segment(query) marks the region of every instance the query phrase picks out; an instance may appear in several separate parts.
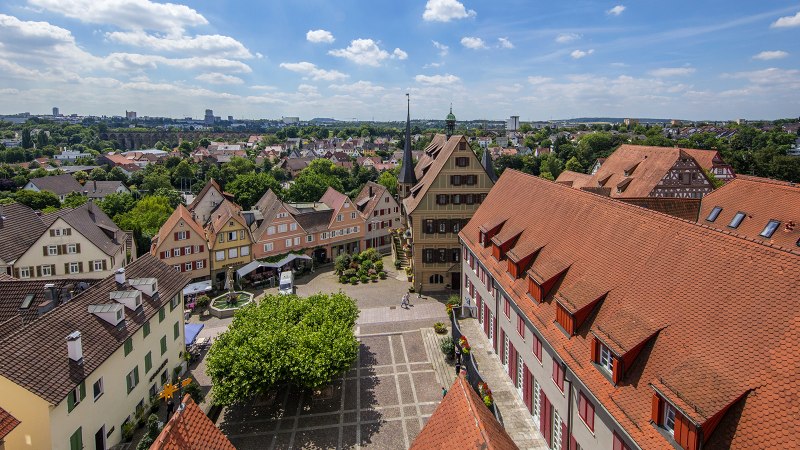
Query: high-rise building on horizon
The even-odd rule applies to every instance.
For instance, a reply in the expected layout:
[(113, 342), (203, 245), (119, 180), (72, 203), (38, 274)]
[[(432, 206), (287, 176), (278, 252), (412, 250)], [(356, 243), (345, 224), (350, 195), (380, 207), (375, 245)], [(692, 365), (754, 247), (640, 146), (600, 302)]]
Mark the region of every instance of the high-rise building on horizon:
[(60, 116), (60, 112), (58, 107), (53, 107), (52, 110), (52, 116), (55, 117), (56, 117)]
[(204, 120), (205, 124), (209, 125), (213, 125), (215, 121), (215, 118), (212, 109), (206, 109), (205, 112)]
[(126, 119), (129, 120), (135, 120), (137, 117), (137, 113), (134, 111), (127, 111), (126, 109)]

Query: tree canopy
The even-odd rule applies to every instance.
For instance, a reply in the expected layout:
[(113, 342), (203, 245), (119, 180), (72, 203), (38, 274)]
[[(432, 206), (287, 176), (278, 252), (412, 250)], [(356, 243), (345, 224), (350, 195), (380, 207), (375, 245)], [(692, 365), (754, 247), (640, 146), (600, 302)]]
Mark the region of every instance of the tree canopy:
[(216, 339), (206, 358), (207, 372), (212, 380), (212, 393), (216, 403), (227, 405), (243, 401), (289, 384), (305, 388), (318, 388), (330, 383), (338, 375), (349, 369), (356, 359), (359, 345), (353, 329), (358, 313), (357, 305), (353, 299), (340, 292), (332, 294), (319, 293), (305, 298), (293, 296), (268, 295), (258, 303), (247, 306), (237, 312), (231, 325)]
[(279, 183), (272, 175), (263, 172), (259, 173), (251, 173), (253, 172), (236, 176), (234, 180), (227, 184), (226, 190), (235, 196), (236, 201), (244, 210), (248, 210), (266, 193), (268, 189), (272, 189), (279, 197), (281, 193), (281, 188)]

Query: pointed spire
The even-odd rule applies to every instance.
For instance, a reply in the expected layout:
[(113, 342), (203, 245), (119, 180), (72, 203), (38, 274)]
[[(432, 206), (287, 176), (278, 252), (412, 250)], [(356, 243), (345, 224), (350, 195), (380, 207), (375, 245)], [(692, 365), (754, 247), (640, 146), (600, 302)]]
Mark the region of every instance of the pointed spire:
[(410, 98), (407, 92), (407, 117), (405, 135), (405, 141), (402, 164), (402, 169), (398, 178), (398, 183), (404, 184), (415, 185), (417, 181), (414, 171), (412, 154), (410, 146), (411, 138), (410, 115)]
[(493, 183), (497, 181), (497, 178), (492, 162), (489, 149), (487, 147), (483, 152), (481, 163), (482, 166)]

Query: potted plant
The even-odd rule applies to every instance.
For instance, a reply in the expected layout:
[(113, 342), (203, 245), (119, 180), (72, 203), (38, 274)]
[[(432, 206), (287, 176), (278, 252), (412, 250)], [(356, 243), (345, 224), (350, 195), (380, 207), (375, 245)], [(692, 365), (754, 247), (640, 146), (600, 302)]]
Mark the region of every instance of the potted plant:
[(468, 342), (467, 338), (465, 336), (461, 336), (459, 339), (459, 345), (461, 348), (461, 353), (465, 355), (467, 355), (470, 353), (471, 347)]
[(383, 280), (387, 278), (387, 275), (385, 271), (380, 271), (378, 274), (379, 278)]
[(408, 281), (413, 281), (413, 271), (411, 267), (409, 265), (405, 270), (406, 272)]
[(351, 278), (350, 276), (350, 282), (352, 285), (356, 285), (358, 282), (358, 278), (356, 276), (352, 276)]
[(483, 401), (485, 405), (489, 408), (491, 408), (493, 401), (493, 397), (492, 392), (489, 388), (487, 383), (483, 382), (478, 382), (478, 388), (479, 394)]
[(441, 339), (440, 344), (440, 349), (445, 356), (449, 359), (453, 358), (455, 346), (452, 337), (446, 337)]
[(394, 263), (395, 268), (398, 270), (401, 268), (402, 264), (402, 262), (398, 259), (399, 260), (395, 260)]
[(198, 308), (199, 312), (200, 315), (203, 316), (207, 309), (210, 304), (211, 298), (207, 295), (201, 295), (196, 299), (195, 304), (196, 308)]
[(364, 274), (360, 276), (360, 281), (362, 284), (366, 284), (369, 280), (369, 277), (365, 274)]
[(437, 322), (433, 324), (434, 331), (438, 334), (445, 334), (447, 331), (446, 325), (442, 322)]

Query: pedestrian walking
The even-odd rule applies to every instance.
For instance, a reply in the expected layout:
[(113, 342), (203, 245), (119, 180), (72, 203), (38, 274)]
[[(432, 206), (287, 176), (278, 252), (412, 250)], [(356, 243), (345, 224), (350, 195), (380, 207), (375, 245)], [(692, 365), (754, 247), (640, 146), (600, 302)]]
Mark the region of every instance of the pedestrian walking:
[(401, 308), (407, 308), (409, 303), (409, 295), (410, 294), (406, 293), (402, 296), (401, 304)]
[(459, 362), (457, 362), (455, 366), (455, 372), (457, 376), (459, 375), (461, 370), (461, 366)]
[(418, 289), (418, 297), (416, 298), (422, 298), (422, 284), (423, 283), (419, 282)]
[(447, 391), (448, 392), (446, 388), (442, 387), (442, 398), (443, 398), (447, 395)]

